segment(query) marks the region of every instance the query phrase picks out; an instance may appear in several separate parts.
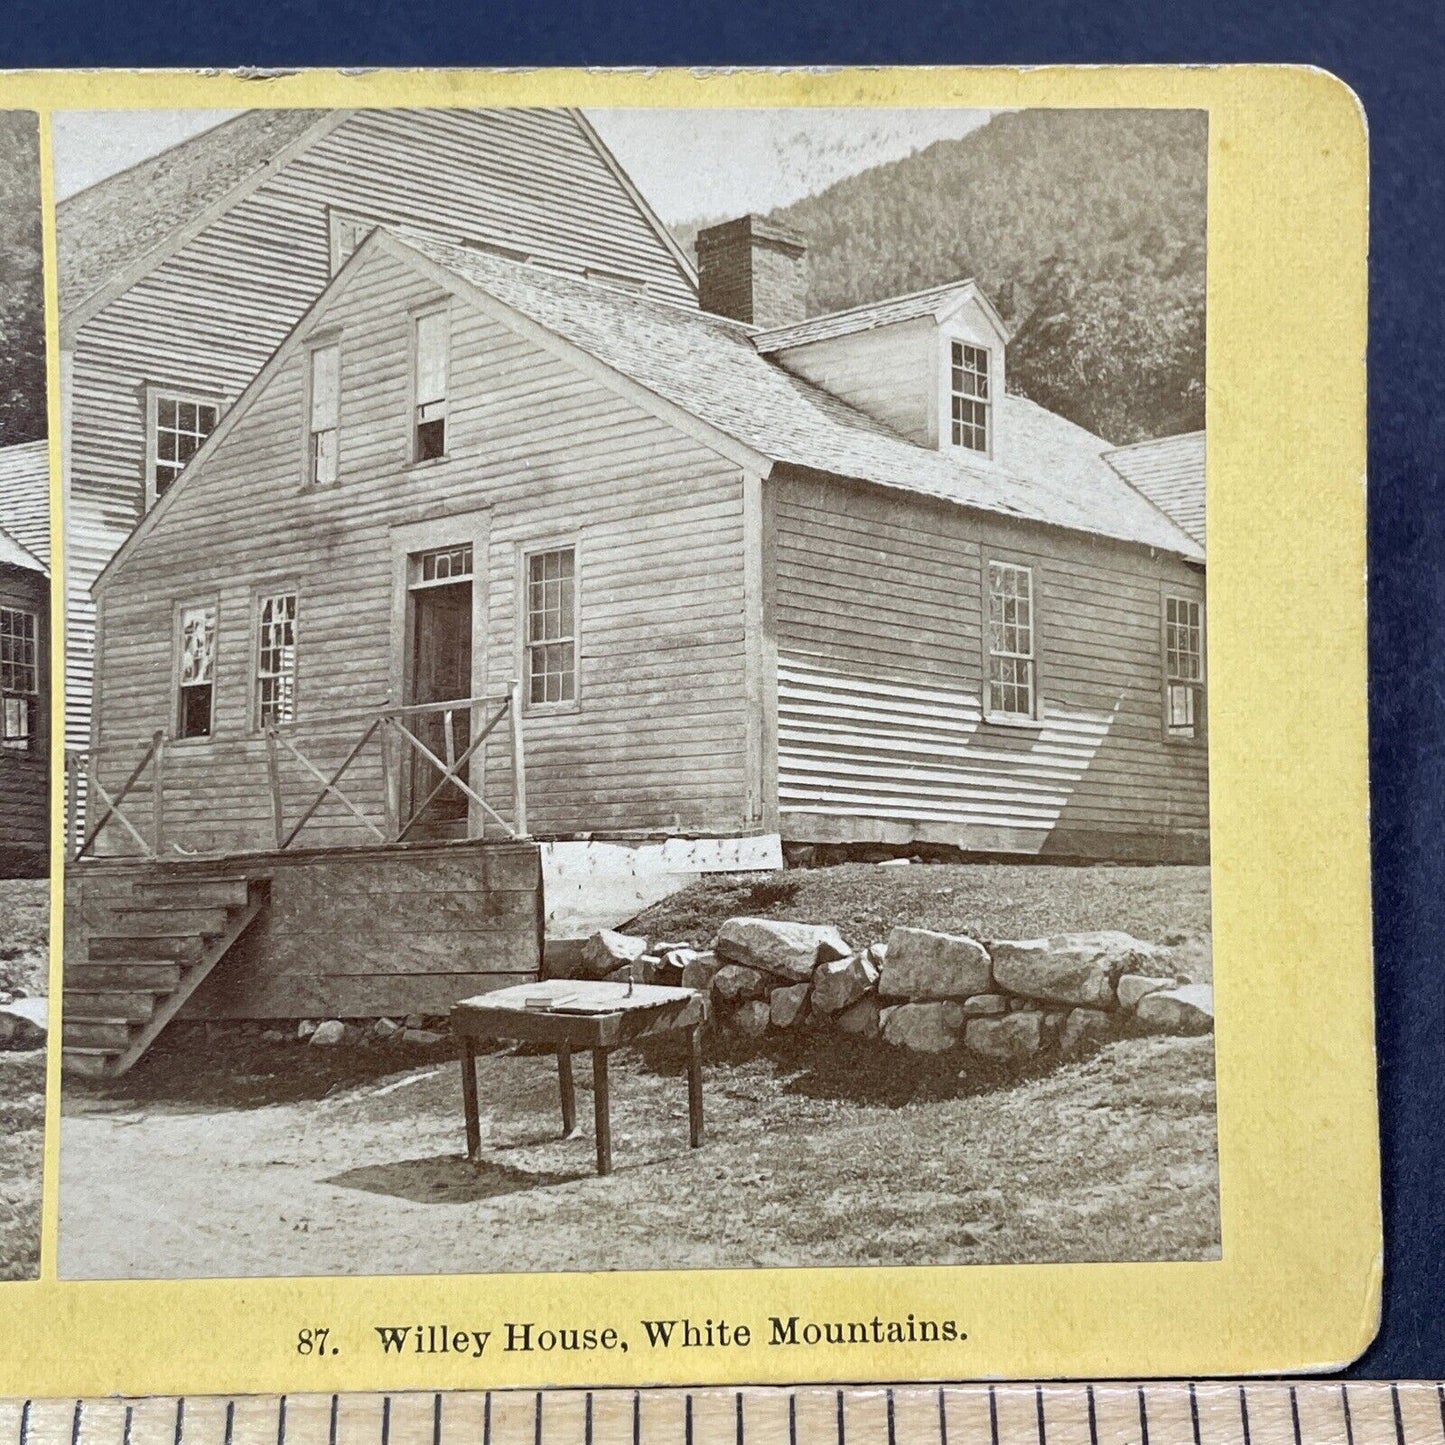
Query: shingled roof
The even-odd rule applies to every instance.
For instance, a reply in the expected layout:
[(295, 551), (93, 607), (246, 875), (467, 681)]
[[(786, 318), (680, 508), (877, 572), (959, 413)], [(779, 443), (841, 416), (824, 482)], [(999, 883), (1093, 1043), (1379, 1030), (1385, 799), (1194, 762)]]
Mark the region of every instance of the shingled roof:
[(1202, 548), (1104, 461), (1108, 443), (1024, 398), (1005, 394), (997, 403), (997, 463), (970, 463), (960, 452), (922, 447), (759, 354), (752, 326), (532, 265), (518, 264), (466, 247), (382, 230), (369, 245), (386, 244), (421, 255), (660, 397), (771, 461), (882, 485), (1001, 515), (1022, 518), (1156, 548), (1200, 561)]
[(938, 317), (965, 298), (976, 299), (985, 309), (1002, 334), (1007, 335), (1007, 329), (988, 300), (971, 279), (962, 279), (916, 292), (821, 315), (791, 325), (758, 332), (753, 339), (758, 352), (768, 353), (924, 317)]
[(48, 442), (41, 440), (0, 448), (0, 525), (13, 543), (22, 549), (31, 560), (14, 564), (36, 566), (48, 571), (50, 559), (50, 499)]
[(248, 180), (306, 132), (337, 112), (309, 109), (251, 109), (69, 197), (57, 204), (57, 249), (59, 296), (62, 317), (71, 314), (112, 278), (143, 260), (185, 225)]
[(1124, 479), (1153, 502), (1203, 547), (1205, 543), (1205, 432), (1198, 431), (1138, 443), (1106, 452), (1104, 457)]

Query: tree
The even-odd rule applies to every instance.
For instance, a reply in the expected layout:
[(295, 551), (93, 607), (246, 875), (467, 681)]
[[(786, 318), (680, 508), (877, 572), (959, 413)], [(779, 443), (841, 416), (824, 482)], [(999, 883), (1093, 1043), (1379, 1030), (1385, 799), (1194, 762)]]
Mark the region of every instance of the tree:
[(46, 435), (46, 371), (38, 132), (38, 118), (30, 112), (0, 112), (0, 446), (39, 439)]

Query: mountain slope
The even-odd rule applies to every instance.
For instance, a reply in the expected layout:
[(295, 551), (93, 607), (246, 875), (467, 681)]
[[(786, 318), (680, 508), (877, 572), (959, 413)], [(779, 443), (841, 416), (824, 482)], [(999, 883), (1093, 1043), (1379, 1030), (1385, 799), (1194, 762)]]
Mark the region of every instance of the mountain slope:
[[(939, 142), (901, 160), (867, 170), (772, 214), (809, 238), (809, 312), (815, 314), (972, 275), (978, 280), (1015, 332), (1009, 350), (1009, 387), (1118, 444), (1203, 427), (1206, 119), (1202, 112), (1032, 110), (1001, 115), (962, 139)], [(690, 248), (697, 227), (680, 227), (680, 238)]]

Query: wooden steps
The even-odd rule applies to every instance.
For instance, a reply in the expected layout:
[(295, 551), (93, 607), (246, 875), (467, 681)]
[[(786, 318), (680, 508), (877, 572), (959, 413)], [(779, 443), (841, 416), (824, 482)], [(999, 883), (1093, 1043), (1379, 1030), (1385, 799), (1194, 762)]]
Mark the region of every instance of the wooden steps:
[(149, 866), (134, 879), (129, 892), (110, 904), (107, 916), (88, 930), (84, 959), (66, 963), (62, 1043), (63, 1066), (68, 1073), (94, 1077), (118, 1077), (134, 1064), (269, 903), (269, 878), (261, 875), (192, 876)]

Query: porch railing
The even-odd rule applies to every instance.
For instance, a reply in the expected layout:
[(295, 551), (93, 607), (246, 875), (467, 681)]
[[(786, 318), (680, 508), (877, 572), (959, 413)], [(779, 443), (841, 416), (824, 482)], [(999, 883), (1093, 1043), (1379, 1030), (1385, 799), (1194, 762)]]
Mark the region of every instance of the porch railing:
[[(404, 842), (428, 821), (429, 810), (452, 789), (466, 805), (466, 836), (481, 837), (493, 825), (512, 838), (527, 837), (526, 785), (521, 718), (521, 685), (515, 681), (504, 696), (482, 696), (307, 719), (300, 741), (291, 731), (269, 725), (264, 731), (273, 848), (278, 852), (291, 848), (330, 798), (340, 805), (380, 843)], [(104, 830), (114, 828), (146, 859), (190, 855), (192, 851), (167, 834), (166, 805), (168, 734), (157, 730), (118, 788), (101, 781), (96, 750), (67, 751), (67, 854), (76, 861), (90, 855)], [(505, 724), (510, 746), (511, 818), (502, 815), (472, 778), (472, 762), (485, 756), (485, 743)], [(361, 728), (339, 765), (327, 772), (306, 751), (315, 751), (314, 737), (354, 725)], [(372, 748), (379, 752), (381, 783), (380, 808), (364, 781), (345, 781)], [(287, 796), (282, 767), (289, 758), (309, 776), (307, 798), (298, 808)], [(441, 722), (441, 740), (420, 737), (429, 718)], [(456, 723), (466, 721), (466, 745), (459, 748)]]

